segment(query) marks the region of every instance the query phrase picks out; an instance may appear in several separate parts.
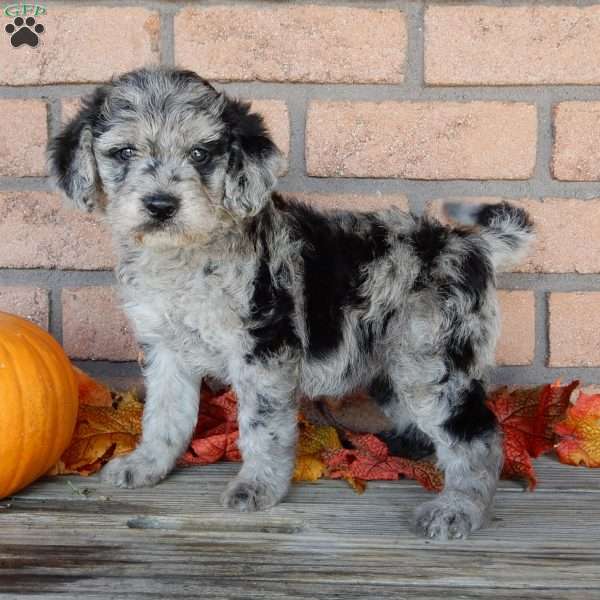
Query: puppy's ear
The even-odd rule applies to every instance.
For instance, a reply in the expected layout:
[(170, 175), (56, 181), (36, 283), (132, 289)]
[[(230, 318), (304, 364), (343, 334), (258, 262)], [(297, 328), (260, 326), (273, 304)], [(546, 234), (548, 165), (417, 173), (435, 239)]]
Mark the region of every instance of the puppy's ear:
[(254, 216), (265, 206), (276, 183), (278, 176), (284, 172), (286, 164), (285, 159), (268, 134), (262, 118), (259, 114), (250, 112), (250, 104), (230, 99), (225, 97), (222, 117), (228, 127), (230, 136), (229, 159), (225, 182), (225, 193), (224, 204), (228, 210), (240, 216)]
[(48, 150), (50, 171), (54, 177), (59, 187), (65, 194), (77, 207), (91, 212), (99, 205), (98, 201), (102, 191), (93, 150), (93, 130), (97, 128), (101, 119), (101, 110), (107, 95), (107, 88), (100, 87), (92, 95), (84, 99), (82, 107), (79, 112), (50, 143)]

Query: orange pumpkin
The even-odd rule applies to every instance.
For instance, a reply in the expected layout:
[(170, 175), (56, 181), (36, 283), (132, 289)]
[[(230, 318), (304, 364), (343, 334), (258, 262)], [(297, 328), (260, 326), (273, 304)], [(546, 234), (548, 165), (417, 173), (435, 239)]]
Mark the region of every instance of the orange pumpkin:
[(78, 409), (78, 396), (76, 378), (69, 360), (60, 346), (48, 333), (30, 322), (14, 315), (0, 312), (0, 498), (10, 495), (37, 479), (49, 470), (67, 447), (73, 435)]

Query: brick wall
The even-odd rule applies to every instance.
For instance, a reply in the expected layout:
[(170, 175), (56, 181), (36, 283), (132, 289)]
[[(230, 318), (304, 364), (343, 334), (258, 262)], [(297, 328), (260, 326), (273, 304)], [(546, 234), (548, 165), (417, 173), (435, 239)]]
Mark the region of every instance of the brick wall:
[(527, 383), (579, 377), (591, 384), (600, 380), (600, 2), (583, 1), (475, 2), (370, 1), (360, 2), (198, 2), (109, 0), (101, 2), (47, 2), (48, 14), (38, 19), (46, 28), (39, 48), (12, 48), (3, 26), (11, 20), (2, 16), (0, 53), (0, 308), (26, 315), (56, 335), (72, 357), (98, 376), (135, 375), (137, 350), (126, 321), (116, 304), (111, 269), (113, 258), (107, 231), (94, 217), (63, 209), (47, 178), (44, 156), (45, 142), (74, 111), (81, 96), (112, 75), (146, 64), (178, 65), (196, 70), (233, 94), (250, 99), (266, 119), (278, 144), (290, 158), (290, 167), (279, 187), (322, 206), (373, 208), (392, 203), (437, 215), (442, 197), (485, 202), (504, 197), (527, 207), (537, 221), (539, 237), (532, 255), (513, 272), (501, 275), (502, 334), (493, 381)]

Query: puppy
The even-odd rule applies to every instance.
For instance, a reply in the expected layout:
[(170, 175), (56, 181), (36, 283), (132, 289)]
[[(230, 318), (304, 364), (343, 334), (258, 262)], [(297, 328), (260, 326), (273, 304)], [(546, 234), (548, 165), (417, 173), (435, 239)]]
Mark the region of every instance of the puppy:
[(102, 470), (105, 479), (120, 487), (154, 486), (169, 473), (188, 444), (197, 419), (200, 381), (209, 375), (231, 385), (238, 395), (242, 468), (221, 497), (224, 506), (247, 512), (269, 508), (285, 498), (294, 469), (298, 396), (341, 395), (365, 386), (400, 432), (434, 446), (446, 479), (443, 493), (416, 509), (414, 527), (421, 536), (459, 539), (482, 526), (491, 506), (502, 462), (500, 434), (493, 414), (486, 406), (481, 377), (492, 361), (498, 332), (498, 310), (494, 285), (496, 268), (521, 256), (531, 237), (531, 226), (526, 213), (505, 203), (481, 207), (450, 206), (451, 214), (473, 227), (447, 228), (435, 220), (392, 210), (371, 213), (321, 212), (272, 191), (284, 162), (259, 117), (246, 104), (229, 98), (191, 71), (143, 69), (125, 75), (94, 91), (78, 114), (50, 144), (50, 165), (59, 187), (80, 208), (102, 212), (112, 231), (118, 258), (117, 274), (124, 306), (145, 354), (146, 399), (142, 440), (133, 454), (113, 460)]

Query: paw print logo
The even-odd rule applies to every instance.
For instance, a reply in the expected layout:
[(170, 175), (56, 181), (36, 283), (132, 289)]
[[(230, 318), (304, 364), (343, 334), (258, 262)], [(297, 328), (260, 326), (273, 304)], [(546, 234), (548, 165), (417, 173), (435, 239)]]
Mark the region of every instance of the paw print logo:
[(25, 22), (24, 19), (20, 17), (16, 17), (13, 22), (13, 24), (7, 24), (5, 28), (6, 33), (10, 34), (11, 36), (10, 40), (13, 47), (18, 47), (24, 44), (34, 48), (38, 45), (39, 41), (38, 33), (39, 34), (43, 33), (45, 29), (42, 24), (36, 24), (34, 17), (28, 17)]

